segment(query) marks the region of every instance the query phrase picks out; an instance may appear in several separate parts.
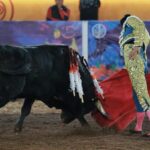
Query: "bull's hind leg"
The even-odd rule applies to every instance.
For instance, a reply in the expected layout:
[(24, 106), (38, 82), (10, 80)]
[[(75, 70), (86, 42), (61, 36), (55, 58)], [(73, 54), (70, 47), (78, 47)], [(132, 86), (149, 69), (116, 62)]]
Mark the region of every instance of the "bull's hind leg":
[(14, 131), (17, 132), (21, 132), (24, 120), (30, 113), (32, 105), (34, 101), (34, 99), (26, 98), (25, 97), (24, 103), (21, 110), (21, 114), (19, 118), (16, 123)]

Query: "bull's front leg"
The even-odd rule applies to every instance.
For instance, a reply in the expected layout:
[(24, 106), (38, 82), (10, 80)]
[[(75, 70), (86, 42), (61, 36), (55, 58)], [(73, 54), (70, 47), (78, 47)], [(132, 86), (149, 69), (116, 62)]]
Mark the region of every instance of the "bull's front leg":
[[(71, 113), (67, 111), (63, 110), (62, 109), (61, 118), (62, 122), (66, 124), (68, 124), (74, 120), (76, 119), (75, 115), (74, 115)], [(89, 127), (89, 125), (87, 121), (86, 120), (83, 115), (81, 115), (77, 117), (78, 121), (80, 122), (81, 126), (85, 127)]]
[(0, 108), (6, 105), (9, 101), (9, 100), (4, 99), (6, 100), (2, 99), (0, 99)]
[(79, 121), (81, 125), (81, 126), (86, 127), (90, 127), (88, 123), (84, 117), (85, 116), (81, 116), (77, 118)]
[(19, 118), (16, 123), (14, 131), (17, 132), (21, 132), (23, 125), (23, 123), (26, 117), (30, 114), (32, 105), (34, 101), (34, 99), (26, 98), (25, 97), (24, 103), (21, 110), (21, 114)]

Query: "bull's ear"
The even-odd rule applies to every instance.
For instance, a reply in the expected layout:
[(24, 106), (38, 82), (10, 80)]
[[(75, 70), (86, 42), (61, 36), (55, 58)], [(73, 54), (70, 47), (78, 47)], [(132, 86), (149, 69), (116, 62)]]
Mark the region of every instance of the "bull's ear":
[(31, 70), (31, 58), (27, 50), (22, 48), (9, 46), (0, 46), (0, 70), (1, 72), (14, 75), (25, 74), (29, 73)]

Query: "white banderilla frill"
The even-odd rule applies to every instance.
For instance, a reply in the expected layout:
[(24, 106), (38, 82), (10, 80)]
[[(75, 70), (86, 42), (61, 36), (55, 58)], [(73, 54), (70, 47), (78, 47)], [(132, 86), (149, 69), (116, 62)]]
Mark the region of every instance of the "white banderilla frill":
[(83, 95), (84, 95), (82, 84), (82, 80), (81, 80), (79, 71), (77, 66), (72, 65), (71, 64), (69, 73), (70, 83), (70, 87), (72, 91), (74, 96), (75, 96), (75, 94), (76, 90), (78, 94), (80, 99), (81, 99), (81, 102), (84, 103)]

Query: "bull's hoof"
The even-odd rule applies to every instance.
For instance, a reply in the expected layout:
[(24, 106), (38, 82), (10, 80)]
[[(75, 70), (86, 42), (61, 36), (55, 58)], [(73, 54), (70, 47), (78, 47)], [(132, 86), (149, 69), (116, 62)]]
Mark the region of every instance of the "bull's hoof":
[(78, 119), (82, 127), (86, 127), (89, 128), (90, 126), (86, 120), (83, 116), (79, 116), (81, 117), (78, 117)]
[(15, 125), (14, 132), (16, 133), (20, 133), (22, 130), (22, 126), (18, 125)]
[(87, 122), (85, 123), (81, 123), (80, 121), (81, 126), (83, 127), (90, 128), (90, 126)]
[(69, 112), (62, 111), (61, 115), (61, 119), (62, 123), (68, 124), (74, 120), (75, 118), (72, 114), (68, 113)]

